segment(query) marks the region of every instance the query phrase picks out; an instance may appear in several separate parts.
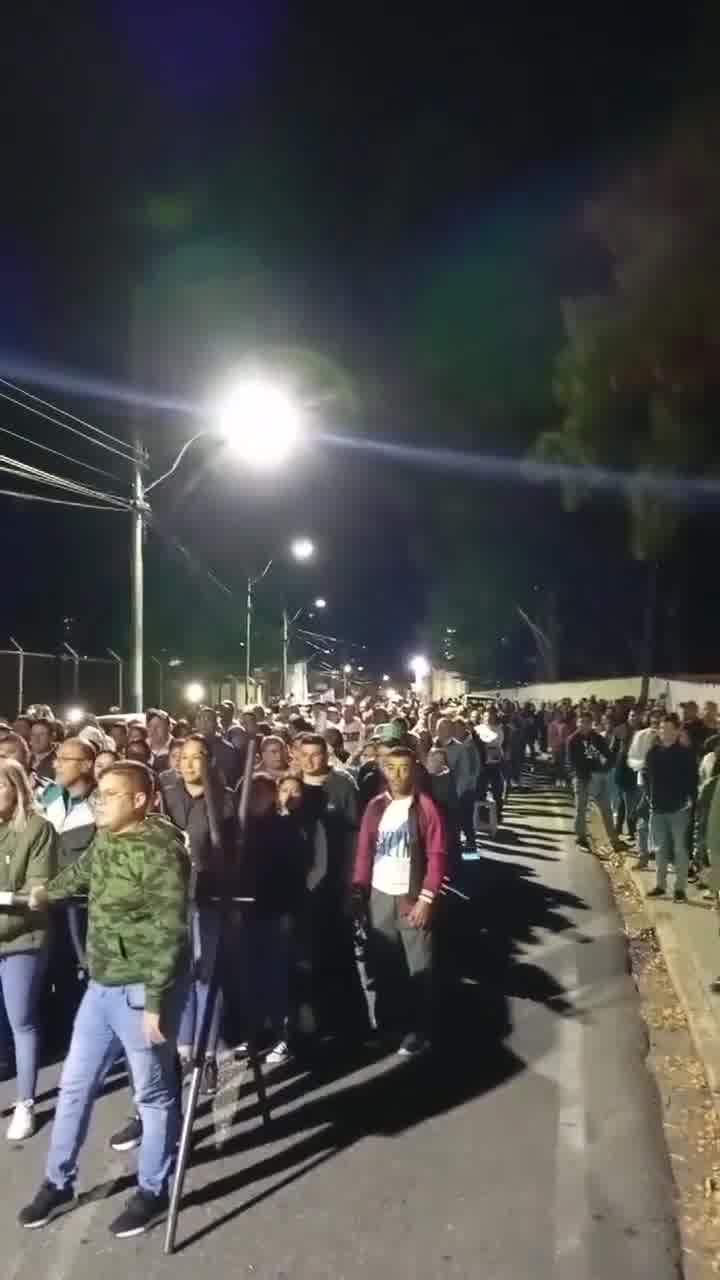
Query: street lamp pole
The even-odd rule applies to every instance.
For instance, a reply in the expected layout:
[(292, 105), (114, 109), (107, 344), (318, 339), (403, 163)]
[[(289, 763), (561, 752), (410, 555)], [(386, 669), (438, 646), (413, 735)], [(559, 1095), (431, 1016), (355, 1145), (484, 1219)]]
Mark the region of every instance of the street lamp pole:
[(143, 666), (144, 644), (144, 565), (143, 558), (144, 524), (149, 508), (145, 495), (142, 470), (145, 454), (138, 440), (135, 445), (135, 455), (133, 463), (133, 481), (131, 505), (131, 538), (130, 561), (131, 597), (130, 678), (130, 693), (131, 711), (142, 713), (144, 701), (144, 675)]
[(287, 698), (288, 690), (288, 662), (289, 640), (289, 622), (287, 609), (284, 608), (282, 614), (282, 693), (283, 699)]
[(272, 558), (267, 564), (261, 574), (254, 578), (249, 576), (247, 582), (246, 613), (246, 633), (245, 694), (246, 702), (250, 701), (251, 658), (254, 600), (254, 588), (256, 584), (264, 579), (272, 566)]

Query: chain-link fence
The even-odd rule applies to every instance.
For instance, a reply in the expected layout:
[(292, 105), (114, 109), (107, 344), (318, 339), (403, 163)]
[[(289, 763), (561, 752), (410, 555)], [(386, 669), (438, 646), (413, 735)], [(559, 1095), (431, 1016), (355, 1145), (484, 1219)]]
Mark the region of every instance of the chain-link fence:
[(104, 658), (80, 655), (68, 647), (65, 653), (55, 654), (27, 651), (17, 644), (14, 649), (0, 650), (0, 714), (11, 718), (32, 704), (47, 703), (60, 715), (70, 707), (78, 704), (98, 714), (105, 712), (113, 705), (124, 706), (124, 661), (113, 653)]

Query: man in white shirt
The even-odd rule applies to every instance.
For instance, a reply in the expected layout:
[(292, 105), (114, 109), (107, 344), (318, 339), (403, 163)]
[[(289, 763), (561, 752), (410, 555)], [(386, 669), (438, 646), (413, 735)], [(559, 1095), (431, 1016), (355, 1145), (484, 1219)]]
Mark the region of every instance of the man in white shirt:
[(432, 928), (436, 913), (436, 898), (447, 872), (447, 839), (443, 821), (431, 797), (416, 790), (416, 759), (409, 748), (394, 747), (383, 764), (388, 793), (374, 798), (365, 810), (359, 835), (353, 878), (353, 893), (356, 915), (368, 923), (368, 953), (376, 983), (379, 1025), (403, 1035), (398, 1052), (405, 1057), (412, 1057), (428, 1048), (431, 1019), (431, 990), (433, 959)]
[(651, 855), (649, 844), (650, 829), (649, 800), (645, 779), (645, 768), (648, 751), (658, 741), (662, 712), (658, 710), (650, 713), (648, 727), (635, 732), (628, 751), (627, 762), (629, 768), (637, 775), (638, 785), (638, 796), (636, 806), (637, 824), (636, 829), (639, 855), (635, 865), (635, 869), (647, 869)]
[(361, 750), (364, 740), (364, 726), (362, 720), (357, 716), (354, 700), (349, 699), (343, 707), (341, 722), (338, 727), (342, 733), (345, 749), (352, 756)]

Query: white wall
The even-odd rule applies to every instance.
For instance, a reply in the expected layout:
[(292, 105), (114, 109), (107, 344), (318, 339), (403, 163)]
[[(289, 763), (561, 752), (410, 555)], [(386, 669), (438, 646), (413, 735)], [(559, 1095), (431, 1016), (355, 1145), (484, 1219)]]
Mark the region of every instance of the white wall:
[[(608, 679), (593, 679), (539, 684), (481, 691), (471, 690), (479, 696), (508, 698), (520, 702), (556, 702), (569, 697), (573, 703), (592, 696), (605, 701), (611, 701), (626, 697), (638, 698), (641, 690), (641, 679), (638, 675)], [(695, 699), (700, 705), (707, 700), (717, 701), (720, 705), (720, 684), (715, 684), (661, 677), (651, 677), (648, 696), (656, 699), (664, 696), (668, 709), (677, 710), (681, 702)]]

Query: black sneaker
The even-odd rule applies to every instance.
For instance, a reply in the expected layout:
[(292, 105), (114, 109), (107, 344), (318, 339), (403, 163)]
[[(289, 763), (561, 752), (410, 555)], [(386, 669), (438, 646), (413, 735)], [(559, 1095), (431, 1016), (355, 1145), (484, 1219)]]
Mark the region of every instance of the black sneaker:
[(209, 1058), (205, 1060), (200, 1090), (201, 1095), (207, 1097), (212, 1097), (217, 1094), (218, 1086), (218, 1068), (216, 1058)]
[(656, 886), (649, 890), (646, 895), (647, 898), (657, 898), (665, 896), (665, 888), (660, 886)]
[(136, 1149), (141, 1145), (143, 1133), (142, 1122), (139, 1116), (135, 1115), (126, 1124), (123, 1128), (111, 1136), (109, 1144), (112, 1149), (117, 1152), (126, 1152)]
[(685, 891), (681, 889), (675, 889), (673, 896), (673, 901), (676, 903), (687, 903), (687, 896)]
[(111, 1224), (109, 1229), (116, 1238), (128, 1238), (144, 1234), (166, 1216), (169, 1204), (167, 1195), (156, 1196), (140, 1188), (127, 1203), (125, 1209)]
[(586, 850), (590, 850), (590, 843), (588, 839), (583, 837), (577, 837), (576, 842), (577, 847)]
[(44, 1227), (66, 1207), (72, 1204), (75, 1199), (74, 1189), (70, 1188), (61, 1190), (51, 1183), (45, 1180), (32, 1202), (21, 1210), (18, 1216), (19, 1223), (26, 1229), (36, 1229)]

